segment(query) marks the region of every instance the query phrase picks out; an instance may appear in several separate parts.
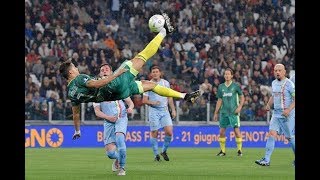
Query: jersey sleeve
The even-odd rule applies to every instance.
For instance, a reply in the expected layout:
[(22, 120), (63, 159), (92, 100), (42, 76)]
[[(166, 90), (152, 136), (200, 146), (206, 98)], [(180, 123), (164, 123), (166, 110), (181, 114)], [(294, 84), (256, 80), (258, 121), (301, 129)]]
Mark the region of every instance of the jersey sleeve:
[(237, 91), (238, 95), (243, 95), (243, 92), (240, 86), (238, 84), (237, 87)]
[(165, 87), (170, 88), (170, 83), (166, 80), (164, 80), (164, 85)]
[(287, 81), (289, 82), (287, 85), (288, 90), (290, 94), (294, 97), (295, 95), (295, 85), (291, 80)]
[(78, 86), (82, 86), (86, 87), (86, 84), (88, 81), (94, 79), (90, 76), (85, 74), (81, 74), (76, 77), (78, 79), (75, 79)]

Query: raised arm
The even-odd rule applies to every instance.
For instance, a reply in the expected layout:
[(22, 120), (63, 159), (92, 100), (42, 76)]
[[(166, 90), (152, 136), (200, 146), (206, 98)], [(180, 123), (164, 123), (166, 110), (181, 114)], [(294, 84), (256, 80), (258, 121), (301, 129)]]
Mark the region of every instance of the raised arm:
[(116, 78), (128, 70), (123, 68), (121, 69), (118, 70), (120, 71), (117, 71), (113, 74), (104, 78), (98, 80), (94, 80), (92, 79), (87, 81), (86, 86), (89, 87), (95, 88), (99, 88), (109, 83)]

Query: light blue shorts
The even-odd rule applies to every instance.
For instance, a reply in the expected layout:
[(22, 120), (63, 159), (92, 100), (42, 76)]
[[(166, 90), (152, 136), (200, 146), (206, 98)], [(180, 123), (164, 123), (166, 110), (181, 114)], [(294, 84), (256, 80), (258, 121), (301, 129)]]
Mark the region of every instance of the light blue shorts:
[(116, 134), (117, 132), (121, 132), (125, 134), (123, 135), (126, 135), (128, 120), (127, 116), (126, 116), (119, 118), (116, 122), (116, 123), (109, 122), (105, 120), (104, 123), (104, 145), (110, 144), (111, 143), (115, 143), (116, 141)]
[(295, 134), (295, 113), (293, 112), (292, 111), (288, 117), (276, 117), (272, 116), (270, 123), (269, 130), (272, 130), (277, 131), (278, 134), (284, 134), (286, 138), (289, 138), (294, 136)]
[(172, 120), (169, 111), (167, 107), (159, 108), (154, 108), (149, 106), (149, 116), (150, 130), (153, 131), (158, 130), (166, 126), (172, 126)]

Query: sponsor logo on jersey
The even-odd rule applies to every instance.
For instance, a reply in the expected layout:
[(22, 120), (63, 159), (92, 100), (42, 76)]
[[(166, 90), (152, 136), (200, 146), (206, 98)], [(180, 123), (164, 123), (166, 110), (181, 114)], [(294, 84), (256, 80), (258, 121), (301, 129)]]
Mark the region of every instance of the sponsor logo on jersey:
[(232, 95), (231, 91), (230, 93), (225, 93), (224, 91), (223, 96), (224, 97), (231, 97)]

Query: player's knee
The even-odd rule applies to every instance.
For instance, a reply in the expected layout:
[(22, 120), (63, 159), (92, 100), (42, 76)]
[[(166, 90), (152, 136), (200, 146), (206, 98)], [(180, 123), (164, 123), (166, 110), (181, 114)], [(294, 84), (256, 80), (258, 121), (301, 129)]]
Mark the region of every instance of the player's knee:
[(268, 134), (268, 136), (272, 136), (272, 137), (276, 138), (277, 134), (277, 131), (275, 131), (271, 130)]
[(116, 134), (116, 138), (117, 146), (118, 150), (122, 149), (126, 149), (126, 147), (124, 135), (123, 133), (118, 133)]
[(149, 91), (155, 88), (157, 84), (157, 83), (150, 81), (145, 80), (141, 80), (143, 89), (145, 91)]
[(115, 158), (116, 154), (114, 150), (109, 150), (111, 151), (107, 151), (107, 156), (111, 159), (116, 159), (116, 156)]
[(158, 130), (153, 130), (155, 131), (151, 131), (151, 133), (150, 133), (152, 138), (157, 138), (158, 136)]
[(173, 134), (173, 126), (171, 125), (165, 125), (164, 127), (165, 135), (168, 136), (172, 136)]

